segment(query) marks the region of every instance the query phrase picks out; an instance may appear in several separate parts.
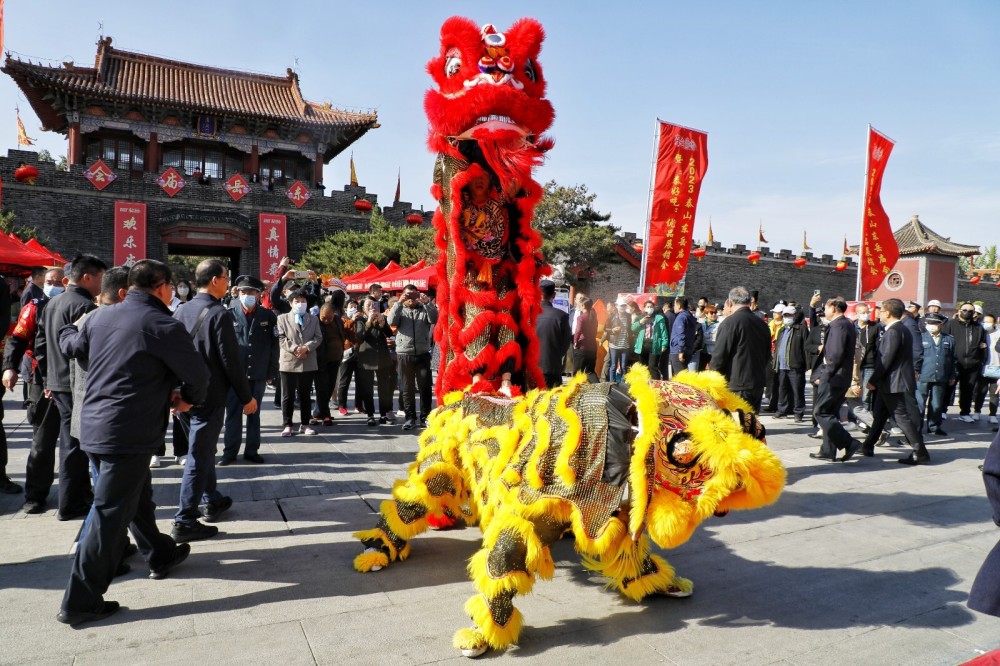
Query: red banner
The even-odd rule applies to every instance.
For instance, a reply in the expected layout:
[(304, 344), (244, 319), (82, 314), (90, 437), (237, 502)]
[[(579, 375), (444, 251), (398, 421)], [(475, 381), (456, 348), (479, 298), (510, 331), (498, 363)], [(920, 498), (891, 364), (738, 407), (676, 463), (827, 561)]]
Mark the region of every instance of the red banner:
[(260, 274), (260, 279), (274, 281), (278, 276), (278, 267), (281, 259), (287, 255), (287, 245), (286, 216), (281, 214), (259, 213), (259, 222)]
[(885, 167), (895, 143), (870, 127), (868, 147), (868, 169), (866, 186), (864, 226), (859, 259), (861, 275), (861, 294), (866, 295), (876, 290), (895, 265), (899, 257), (899, 249), (891, 228), (889, 219), (880, 201), (880, 193)]
[(146, 257), (146, 204), (122, 201), (115, 201), (114, 265), (119, 266), (131, 266), (137, 261)]
[(654, 188), (645, 258), (644, 285), (640, 285), (644, 291), (654, 291), (658, 284), (675, 285), (684, 277), (689, 260), (696, 208), (702, 180), (707, 169), (707, 134), (690, 129), (661, 122)]

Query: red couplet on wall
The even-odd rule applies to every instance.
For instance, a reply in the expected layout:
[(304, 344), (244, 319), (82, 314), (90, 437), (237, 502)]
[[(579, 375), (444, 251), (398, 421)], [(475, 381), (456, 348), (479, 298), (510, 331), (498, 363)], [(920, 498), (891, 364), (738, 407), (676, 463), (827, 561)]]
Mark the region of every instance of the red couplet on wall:
[(115, 201), (115, 207), (114, 264), (118, 266), (131, 266), (137, 261), (146, 257), (146, 219), (147, 209), (146, 204), (126, 201)]
[(269, 213), (259, 213), (260, 276), (262, 280), (275, 280), (278, 276), (278, 268), (281, 258), (285, 257), (287, 252), (287, 238), (286, 219), (285, 215)]

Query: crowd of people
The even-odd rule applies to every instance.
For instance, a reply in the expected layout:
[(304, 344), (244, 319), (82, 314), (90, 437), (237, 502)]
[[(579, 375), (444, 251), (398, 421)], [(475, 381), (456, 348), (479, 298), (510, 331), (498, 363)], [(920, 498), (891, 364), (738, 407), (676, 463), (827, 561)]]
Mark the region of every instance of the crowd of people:
[[(994, 316), (971, 302), (962, 303), (951, 318), (942, 313), (940, 301), (931, 300), (923, 316), (921, 304), (889, 298), (872, 311), (867, 301), (849, 304), (843, 297), (823, 299), (818, 289), (808, 304), (779, 300), (769, 313), (757, 308), (757, 295), (740, 286), (733, 289), (724, 305), (713, 304), (703, 297), (695, 303), (686, 297), (648, 298), (642, 303), (620, 296), (601, 325), (588, 295), (578, 291), (568, 315), (554, 308), (555, 284), (542, 283), (543, 307), (537, 328), (542, 348), (542, 367), (549, 384), (561, 380), (563, 366), (593, 375), (593, 381), (621, 382), (630, 365), (645, 364), (654, 379), (666, 379), (681, 371), (717, 370), (727, 378), (730, 389), (744, 397), (755, 411), (813, 426), (809, 436), (822, 441), (812, 458), (832, 462), (849, 460), (856, 455), (873, 456), (877, 445), (887, 445), (891, 436), (904, 437), (913, 451), (898, 462), (916, 466), (930, 461), (922, 435), (945, 436), (942, 424), (957, 397), (960, 422), (977, 423), (988, 400), (988, 421), (996, 433), (1000, 360), (1000, 336)], [(806, 413), (807, 385), (811, 390), (812, 410)], [(595, 367), (602, 347), (605, 351), (601, 371)], [(850, 433), (865, 434), (861, 441)]]
[[(6, 476), (6, 438), (0, 438), (0, 492), (25, 495), (24, 513), (45, 513), (58, 457), (58, 521), (87, 517), (58, 620), (72, 625), (109, 616), (119, 607), (102, 596), (113, 578), (130, 570), (125, 558), (141, 551), (154, 578), (163, 578), (190, 553), (189, 543), (217, 535), (216, 523), (233, 504), (219, 489), (217, 469), (238, 462), (262, 464), (260, 410), (268, 385), (281, 412), (281, 436), (312, 435), (353, 411), (364, 415), (368, 427), (395, 425), (397, 411), (403, 415), (402, 430), (422, 429), (432, 408), (433, 331), (439, 315), (432, 296), (409, 284), (391, 298), (377, 284), (355, 299), (338, 284), (324, 285), (312, 271), (292, 270), (287, 258), (272, 285), (248, 274), (232, 278), (225, 262), (213, 258), (199, 263), (190, 282), (176, 278), (168, 265), (145, 259), (130, 267), (109, 267), (96, 256), (79, 256), (63, 268), (34, 270), (12, 306), (18, 315), (4, 349), (2, 387), (11, 392), (23, 375), (25, 405), (32, 432), (23, 488)], [(680, 297), (635, 302), (622, 296), (601, 323), (588, 295), (578, 292), (568, 314), (554, 307), (555, 284), (543, 280), (541, 312), (537, 320), (541, 370), (548, 386), (560, 386), (568, 374), (587, 373), (592, 381), (622, 382), (631, 365), (644, 364), (653, 379), (667, 379), (681, 372), (718, 371), (755, 411), (815, 427), (807, 434), (822, 441), (813, 458), (831, 462), (871, 455), (893, 433), (906, 438), (913, 451), (898, 462), (916, 466), (930, 461), (922, 435), (942, 436), (948, 407), (958, 397), (960, 421), (975, 423), (989, 400), (989, 423), (997, 430), (997, 382), (1000, 377), (1000, 337), (994, 316), (967, 302), (949, 319), (934, 300), (921, 317), (919, 304), (887, 299), (872, 313), (867, 303), (815, 295), (808, 304), (778, 301), (769, 314), (758, 309), (756, 294), (735, 286), (723, 305)], [(170, 535), (160, 533), (155, 521), (151, 474), (166, 452), (168, 441), (184, 470)], [(806, 411), (807, 386), (812, 392), (812, 413)], [(863, 442), (850, 433), (865, 432)]]

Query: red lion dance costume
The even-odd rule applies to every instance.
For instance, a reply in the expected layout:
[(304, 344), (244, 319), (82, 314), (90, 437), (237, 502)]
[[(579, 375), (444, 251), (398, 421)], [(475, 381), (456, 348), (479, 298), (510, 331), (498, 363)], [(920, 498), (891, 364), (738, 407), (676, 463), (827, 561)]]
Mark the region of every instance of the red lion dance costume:
[(439, 251), (437, 294), (444, 322), (434, 330), (442, 354), (436, 389), (439, 399), (451, 390), (513, 393), (544, 385), (534, 324), (540, 309), (539, 278), (548, 271), (540, 255), (541, 237), (532, 227), (533, 211), (542, 196), (542, 188), (530, 175), (553, 143), (540, 135), (551, 126), (555, 111), (544, 97), (545, 84), (537, 58), (544, 35), (541, 25), (532, 19), (520, 19), (504, 34), (488, 24), (481, 29), (468, 19), (453, 16), (441, 26), (441, 53), (426, 66), (438, 86), (427, 91), (424, 105), (430, 124), (429, 148), (437, 153), (432, 194), (440, 202), (434, 217)]

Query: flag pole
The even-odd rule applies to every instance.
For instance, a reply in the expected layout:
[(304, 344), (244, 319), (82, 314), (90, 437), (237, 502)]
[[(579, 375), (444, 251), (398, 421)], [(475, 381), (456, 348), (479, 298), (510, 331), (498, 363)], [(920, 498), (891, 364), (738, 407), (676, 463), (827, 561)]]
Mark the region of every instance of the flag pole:
[(640, 278), (637, 293), (645, 293), (646, 289), (646, 275), (647, 261), (649, 249), (649, 236), (651, 224), (651, 205), (653, 194), (653, 185), (655, 176), (656, 162), (656, 157), (658, 148), (660, 128), (661, 124), (658, 118), (655, 122), (653, 147), (651, 158), (651, 167), (648, 192), (647, 197), (647, 211), (643, 242), (643, 250), (640, 268)]
[(868, 198), (868, 180), (870, 168), (870, 162), (871, 148), (870, 146), (872, 127), (869, 122), (866, 143), (865, 176), (863, 181), (864, 185), (863, 190), (862, 215), (861, 236), (859, 240), (858, 263), (856, 273), (856, 301), (860, 301), (863, 296), (861, 289), (861, 284), (862, 272), (864, 265), (863, 254), (865, 251), (865, 243), (864, 243), (867, 214), (866, 206)]

